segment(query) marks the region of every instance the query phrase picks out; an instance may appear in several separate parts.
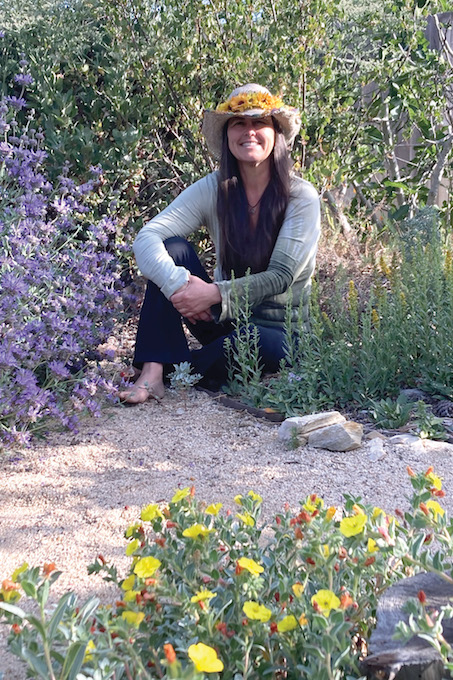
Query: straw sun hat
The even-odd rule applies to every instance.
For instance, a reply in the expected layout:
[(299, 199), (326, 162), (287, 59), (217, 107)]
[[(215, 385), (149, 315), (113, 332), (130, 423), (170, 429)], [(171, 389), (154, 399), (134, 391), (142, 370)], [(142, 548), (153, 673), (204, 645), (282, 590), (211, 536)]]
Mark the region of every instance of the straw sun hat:
[(219, 104), (216, 109), (208, 110), (204, 112), (202, 131), (205, 137), (208, 148), (215, 158), (220, 159), (222, 146), (222, 132), (225, 124), (230, 118), (241, 116), (259, 117), (272, 116), (279, 123), (288, 145), (290, 148), (301, 126), (301, 121), (299, 112), (296, 108), (285, 105), (280, 97), (272, 95), (268, 89), (257, 84), (249, 83), (233, 90), (226, 101)]

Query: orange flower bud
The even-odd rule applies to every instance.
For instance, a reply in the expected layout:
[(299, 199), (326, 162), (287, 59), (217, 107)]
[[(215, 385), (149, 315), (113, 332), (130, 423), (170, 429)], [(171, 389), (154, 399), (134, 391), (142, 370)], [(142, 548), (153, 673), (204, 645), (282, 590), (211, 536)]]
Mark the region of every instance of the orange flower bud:
[(315, 566), (316, 564), (315, 560), (310, 557), (306, 558), (306, 563), (310, 565)]
[(429, 516), (429, 511), (425, 503), (421, 502), (419, 508), (420, 506), (420, 510), (427, 516)]
[(53, 561), (52, 563), (45, 563), (43, 566), (43, 573), (46, 575), (44, 576), (49, 576), (52, 572), (56, 570), (56, 565)]
[(338, 573), (340, 569), (340, 565), (338, 562), (334, 564), (334, 570)]
[(11, 629), (13, 633), (17, 635), (20, 634), (22, 629), (21, 628), (17, 623), (16, 623), (12, 625)]
[(326, 512), (326, 519), (330, 521), (334, 516), (336, 512), (336, 508), (333, 506), (332, 506), (328, 508)]
[(172, 521), (167, 521), (166, 526), (169, 529), (174, 528), (176, 525), (176, 523)]
[(426, 471), (424, 474), (426, 478), (427, 477), (434, 472), (434, 470), (433, 466), (430, 466)]
[(294, 531), (295, 538), (301, 540), (302, 540), (304, 535), (303, 534), (300, 528), (301, 527), (296, 527)]
[(106, 561), (103, 555), (102, 554), (98, 554), (98, 559), (101, 563), (101, 564), (105, 565), (106, 563)]
[(280, 516), (276, 516), (275, 520), (277, 525), (281, 525), (281, 523), (282, 521)]
[(426, 602), (426, 595), (424, 591), (422, 590), (420, 590), (417, 595), (419, 602), (424, 605)]
[(159, 546), (163, 548), (165, 544), (166, 540), (166, 538), (164, 537), (157, 537), (159, 538), (155, 538), (155, 543), (159, 545)]
[(276, 633), (278, 629), (277, 624), (274, 622), (273, 621), (270, 625), (271, 636), (274, 633)]
[(341, 609), (345, 609), (353, 605), (354, 602), (352, 598), (349, 594), (350, 593), (346, 592), (340, 596), (340, 607)]
[(368, 566), (372, 565), (375, 561), (376, 560), (375, 556), (371, 556), (367, 558), (364, 563), (364, 566)]
[(156, 579), (154, 578), (146, 578), (145, 581), (145, 586), (154, 586), (156, 583)]
[(415, 477), (416, 475), (416, 474), (410, 466), (407, 466), (406, 468), (407, 472), (410, 477)]
[(17, 583), (8, 578), (2, 581), (2, 589), (5, 591), (9, 591), (18, 590), (20, 587), (19, 583)]
[(444, 490), (440, 489), (431, 489), (431, 492), (434, 496), (442, 498), (445, 497), (446, 493)]
[(338, 554), (339, 558), (342, 559), (346, 559), (348, 555), (347, 551), (342, 545), (339, 549)]
[(172, 644), (168, 643), (163, 646), (165, 656), (169, 664), (170, 663), (171, 664), (176, 662), (176, 654)]
[(224, 622), (218, 622), (215, 627), (216, 627), (216, 629), (224, 635), (226, 636), (227, 634), (227, 624)]
[(195, 487), (193, 484), (190, 489), (190, 496), (193, 497), (195, 496)]

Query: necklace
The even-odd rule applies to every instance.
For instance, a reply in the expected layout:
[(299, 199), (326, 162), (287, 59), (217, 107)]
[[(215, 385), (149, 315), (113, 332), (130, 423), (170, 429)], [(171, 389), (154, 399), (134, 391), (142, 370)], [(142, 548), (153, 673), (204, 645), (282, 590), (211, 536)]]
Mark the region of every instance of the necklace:
[(260, 198), (256, 204), (254, 205), (250, 205), (248, 202), (248, 213), (252, 215), (255, 214), (257, 208), (261, 201), (262, 197), (260, 197)]

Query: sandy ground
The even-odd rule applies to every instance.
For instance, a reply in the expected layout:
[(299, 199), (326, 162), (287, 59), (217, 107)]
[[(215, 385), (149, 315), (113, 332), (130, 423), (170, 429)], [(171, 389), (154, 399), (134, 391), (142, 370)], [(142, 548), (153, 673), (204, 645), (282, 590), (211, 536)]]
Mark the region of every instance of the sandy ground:
[[(268, 516), (281, 508), (286, 500), (294, 507), (309, 493), (316, 492), (329, 504), (341, 504), (343, 492), (356, 495), (391, 512), (396, 507), (405, 508), (410, 488), (406, 471), (407, 464), (419, 472), (431, 464), (442, 478), (447, 495), (442, 504), (451, 512), (453, 508), (453, 445), (429, 442), (426, 447), (385, 444), (386, 456), (381, 460), (371, 463), (366, 446), (349, 453), (336, 453), (304, 447), (290, 452), (277, 439), (278, 425), (224, 407), (203, 393), (193, 392), (185, 402), (175, 394), (169, 393), (161, 404), (149, 403), (132, 408), (112, 407), (100, 419), (85, 421), (78, 435), (55, 434), (47, 442), (36, 444), (26, 452), (11, 452), (0, 460), (0, 581), (11, 576), (12, 571), (25, 560), (36, 565), (54, 561), (63, 573), (54, 591), (58, 595), (71, 588), (83, 599), (94, 593), (110, 601), (115, 598), (115, 590), (96, 577), (87, 575), (87, 566), (100, 552), (124, 572), (129, 558), (125, 558), (123, 532), (138, 517), (141, 507), (148, 503), (168, 501), (176, 488), (194, 484), (199, 499), (211, 502), (222, 501), (228, 507), (233, 507), (233, 496), (253, 489), (264, 497), (264, 514)], [(24, 680), (26, 671), (5, 649), (6, 630), (0, 626), (0, 680)]]

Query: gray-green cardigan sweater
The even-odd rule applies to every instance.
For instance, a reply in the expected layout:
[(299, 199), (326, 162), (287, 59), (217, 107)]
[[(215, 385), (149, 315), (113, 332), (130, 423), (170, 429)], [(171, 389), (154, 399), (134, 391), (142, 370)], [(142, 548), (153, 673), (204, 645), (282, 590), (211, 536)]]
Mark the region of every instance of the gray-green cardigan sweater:
[[(215, 270), (214, 279), (221, 293), (221, 311), (218, 322), (234, 317), (232, 288), (234, 284), (238, 297), (243, 297), (247, 281), (249, 303), (252, 309), (252, 322), (263, 325), (282, 325), (285, 317), (285, 308), (291, 291), (294, 321), (297, 317), (297, 311), (301, 302), (304, 310), (304, 320), (308, 319), (308, 307), (311, 278), (314, 270), (317, 247), (320, 231), (320, 206), (319, 197), (314, 187), (308, 182), (293, 175), (291, 179), (290, 197), (284, 220), (271, 256), (269, 264), (265, 271), (236, 279), (234, 283), (224, 279), (219, 264)], [(219, 225), (217, 214), (218, 173), (214, 172), (201, 179), (182, 192), (171, 204), (142, 228), (136, 238), (133, 247), (139, 269), (145, 277), (155, 283), (168, 299), (188, 280), (189, 273), (184, 267), (176, 266), (163, 245), (163, 241), (174, 236), (186, 237), (202, 226), (206, 227), (219, 254)]]

